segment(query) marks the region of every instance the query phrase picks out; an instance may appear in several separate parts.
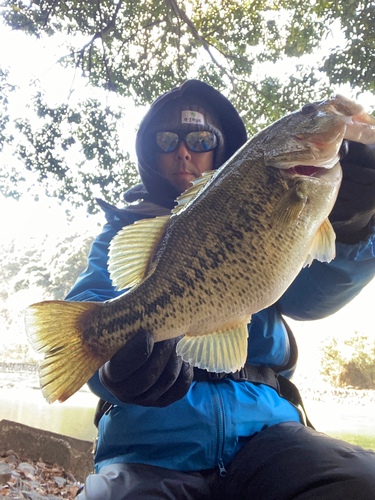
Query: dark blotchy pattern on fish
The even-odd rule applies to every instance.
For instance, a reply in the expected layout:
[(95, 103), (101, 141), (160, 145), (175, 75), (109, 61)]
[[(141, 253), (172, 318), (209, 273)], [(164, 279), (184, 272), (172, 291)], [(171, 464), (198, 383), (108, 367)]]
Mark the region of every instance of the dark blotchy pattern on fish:
[[(247, 326), (251, 315), (271, 305), (283, 294), (305, 263), (309, 264), (315, 258), (327, 263), (335, 256), (334, 232), (327, 218), (335, 202), (341, 179), (338, 151), (344, 138), (369, 143), (375, 142), (375, 120), (361, 111), (360, 107), (339, 96), (308, 106), (281, 119), (253, 138), (211, 177), (207, 172), (193, 189), (181, 196), (180, 203), (194, 195), (175, 215), (137, 223), (124, 229), (111, 243), (110, 268), (117, 285), (121, 287), (137, 285), (118, 299), (103, 304), (83, 303), (44, 302), (30, 306), (26, 318), (28, 335), (36, 349), (46, 354), (41, 369), (41, 385), (47, 399), (64, 401), (80, 387), (141, 328), (152, 331), (155, 342), (183, 335), (176, 352), (194, 365), (213, 371), (234, 371), (244, 365), (247, 354)], [(153, 253), (148, 263), (141, 259), (134, 267), (134, 256), (139, 250), (142, 255)], [(65, 356), (74, 357), (74, 372), (68, 369)], [(141, 235), (146, 227), (149, 234)]]
[[(243, 162), (238, 167), (240, 173), (233, 168), (220, 183), (207, 189), (198, 206), (194, 204), (178, 216), (173, 217), (153, 261), (156, 268), (152, 275), (142, 284), (124, 297), (127, 307), (118, 299), (105, 308), (94, 333), (92, 329), (85, 334), (85, 340), (91, 346), (102, 344), (103, 349), (108, 349), (108, 342), (112, 342), (111, 337), (124, 344), (129, 334), (124, 334), (132, 324), (135, 331), (141, 326), (154, 332), (165, 327), (177, 331), (183, 322), (194, 323), (194, 317), (203, 310), (210, 310), (211, 316), (226, 303), (231, 303), (233, 311), (237, 303), (244, 303), (251, 293), (253, 281), (260, 282), (264, 287), (271, 277), (265, 266), (269, 257), (261, 251), (269, 237), (271, 207), (275, 205), (274, 199), (280, 198), (288, 189), (286, 182), (280, 178), (280, 173), (274, 169), (263, 167), (262, 157), (246, 159), (247, 171), (245, 176)], [(271, 245), (274, 255), (280, 250), (280, 234)], [(196, 329), (192, 328), (191, 333), (199, 333), (200, 322), (196, 322)], [(229, 216), (225, 222), (221, 221), (223, 209)], [(166, 240), (168, 244), (168, 252), (163, 251)]]

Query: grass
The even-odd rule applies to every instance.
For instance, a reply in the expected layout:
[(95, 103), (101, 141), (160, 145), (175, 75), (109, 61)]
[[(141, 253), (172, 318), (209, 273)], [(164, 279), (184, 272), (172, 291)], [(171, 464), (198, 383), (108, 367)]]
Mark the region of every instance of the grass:
[(364, 435), (352, 433), (330, 432), (329, 431), (329, 435), (335, 438), (339, 438), (352, 444), (358, 445), (365, 449), (370, 449), (375, 451), (375, 435)]

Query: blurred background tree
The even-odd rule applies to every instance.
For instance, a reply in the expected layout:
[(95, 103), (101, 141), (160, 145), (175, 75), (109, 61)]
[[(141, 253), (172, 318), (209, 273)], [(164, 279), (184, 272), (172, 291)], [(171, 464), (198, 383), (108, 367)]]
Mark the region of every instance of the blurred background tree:
[[(229, 97), (241, 114), (250, 134), (305, 103), (330, 95), (332, 85), (348, 84), (359, 92), (375, 92), (375, 5), (373, 1), (349, 0), (317, 0), (313, 2), (297, 0), (99, 0), (82, 2), (77, 0), (37, 0), (29, 2), (6, 0), (3, 4), (1, 15), (4, 23), (13, 30), (19, 30), (31, 37), (41, 38), (63, 36), (67, 55), (58, 62), (65, 67), (76, 66), (89, 88), (100, 88), (115, 93), (123, 99), (130, 99), (138, 106), (147, 105), (162, 93), (190, 78), (198, 78), (210, 83)], [(3, 193), (17, 197), (24, 188), (25, 171), (34, 173), (33, 179), (51, 196), (69, 200), (74, 205), (88, 204), (90, 211), (95, 211), (93, 186), (99, 186), (101, 194), (108, 202), (118, 201), (119, 194), (137, 181), (136, 169), (127, 152), (122, 150), (116, 125), (127, 112), (120, 104), (112, 110), (98, 99), (84, 98), (75, 106), (63, 101), (58, 107), (48, 106), (42, 89), (37, 89), (32, 103), (34, 116), (13, 121), (7, 110), (8, 98), (18, 90), (10, 81), (7, 68), (0, 68), (0, 148), (7, 146), (22, 163), (22, 168), (0, 168)], [(343, 40), (317, 64), (310, 65), (303, 57), (318, 50), (333, 31)], [(291, 65), (290, 73), (286, 78), (273, 74), (270, 68), (281, 60)]]
[(349, 387), (357, 389), (375, 389), (375, 339), (355, 332), (351, 338), (345, 339), (333, 337), (322, 349), (321, 366), (320, 372), (324, 380), (335, 387)]
[(43, 237), (27, 241), (21, 246), (19, 241), (15, 240), (0, 244), (1, 265), (0, 270), (0, 362), (19, 360), (23, 362), (38, 359), (38, 355), (27, 345), (24, 330), (24, 309), (33, 302), (45, 300), (63, 300), (72, 287), (78, 276), (87, 267), (87, 256), (94, 238), (87, 231), (80, 234), (74, 233), (68, 236), (64, 235), (58, 238), (47, 234)]

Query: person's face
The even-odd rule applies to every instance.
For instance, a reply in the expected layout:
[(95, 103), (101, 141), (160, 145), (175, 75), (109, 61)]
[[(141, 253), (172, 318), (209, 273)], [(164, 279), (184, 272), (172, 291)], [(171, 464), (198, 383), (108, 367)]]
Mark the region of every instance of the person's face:
[(182, 140), (176, 150), (168, 153), (160, 153), (157, 157), (157, 165), (158, 171), (168, 179), (181, 193), (191, 186), (191, 181), (199, 177), (203, 172), (213, 170), (214, 152), (213, 150), (206, 152), (194, 152), (189, 150), (186, 146), (184, 141)]

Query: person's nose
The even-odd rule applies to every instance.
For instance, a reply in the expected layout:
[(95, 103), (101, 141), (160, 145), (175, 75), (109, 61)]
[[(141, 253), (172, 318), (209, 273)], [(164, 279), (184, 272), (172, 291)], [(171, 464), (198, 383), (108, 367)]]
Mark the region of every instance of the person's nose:
[(181, 140), (181, 141), (176, 151), (176, 157), (178, 160), (182, 160), (184, 159), (188, 161), (191, 159), (191, 155), (189, 150), (187, 148), (184, 141)]

